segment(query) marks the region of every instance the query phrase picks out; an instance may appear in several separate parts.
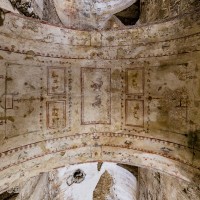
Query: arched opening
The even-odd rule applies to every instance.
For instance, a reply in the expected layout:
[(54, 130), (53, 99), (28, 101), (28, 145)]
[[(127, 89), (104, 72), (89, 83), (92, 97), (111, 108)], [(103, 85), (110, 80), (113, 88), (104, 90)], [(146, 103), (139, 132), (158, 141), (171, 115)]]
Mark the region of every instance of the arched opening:
[(139, 19), (140, 15), (140, 0), (137, 0), (136, 2), (129, 7), (115, 14), (116, 17), (126, 26), (135, 25)]
[(29, 199), (46, 200), (55, 199), (59, 200), (63, 199), (72, 200), (106, 200), (104, 199), (115, 200), (119, 199), (122, 200), (136, 200), (138, 192), (137, 191), (137, 179), (135, 175), (131, 172), (132, 166), (126, 167), (116, 164), (117, 163), (104, 162), (100, 165), (96, 162), (90, 163), (77, 164), (66, 167), (64, 167), (47, 172), (41, 173), (38, 175), (31, 178), (27, 178), (26, 180), (12, 188), (0, 195), (1, 200), (8, 200)]

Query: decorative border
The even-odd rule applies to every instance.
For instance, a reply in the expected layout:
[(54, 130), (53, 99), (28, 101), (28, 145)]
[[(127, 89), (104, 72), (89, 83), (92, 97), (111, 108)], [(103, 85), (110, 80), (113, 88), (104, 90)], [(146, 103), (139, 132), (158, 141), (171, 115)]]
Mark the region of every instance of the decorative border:
[[(124, 59), (130, 59), (149, 58), (153, 58), (166, 56), (170, 56), (184, 54), (192, 52), (199, 52), (199, 50), (195, 47), (192, 48), (194, 49), (189, 48), (190, 51), (187, 51), (186, 53), (185, 49), (181, 49), (181, 48), (178, 50), (172, 49), (166, 53), (167, 52), (162, 51), (159, 53), (154, 53), (149, 52), (149, 53), (145, 55), (142, 53), (138, 55), (128, 57), (124, 58), (116, 57), (112, 59), (113, 60), (119, 59), (117, 60)], [(182, 37), (174, 39), (167, 39), (163, 41), (154, 42), (144, 43), (148, 50), (148, 48), (152, 49), (152, 46), (155, 45), (166, 45), (170, 47), (170, 42), (174, 42), (174, 41), (178, 42), (183, 43), (187, 40), (193, 38), (195, 39), (195, 37), (200, 35), (200, 31), (199, 33), (196, 33)], [(85, 59), (89, 59), (89, 55), (84, 56), (80, 57), (71, 57), (66, 55), (52, 54), (35, 51), (35, 56), (40, 56), (49, 58), (49, 57), (53, 58), (70, 59), (80, 59), (78, 60)], [(28, 50), (14, 49), (11, 47), (6, 46), (4, 45), (0, 45), (0, 50), (7, 52), (10, 52), (22, 54), (27, 54)], [(132, 47), (129, 45), (122, 45), (119, 47)], [(110, 59), (102, 57), (102, 59), (106, 60), (112, 60)], [(117, 47), (115, 46), (102, 46), (105, 47), (109, 47), (107, 48), (113, 47)], [(86, 48), (88, 47), (86, 46), (85, 46)]]
[[(198, 18), (199, 14), (199, 8), (197, 8), (191, 12), (187, 13), (184, 13), (170, 18), (164, 19), (160, 21), (152, 23), (151, 25), (157, 25), (165, 23), (175, 22), (177, 25), (178, 27), (180, 24), (180, 22), (186, 19), (188, 19), (192, 22), (194, 21), (193, 18), (191, 21), (191, 16), (193, 16), (194, 19)], [(7, 14), (11, 16), (12, 17), (14, 16), (14, 20), (16, 20), (15, 18), (22, 19), (22, 20), (31, 21), (37, 24), (47, 25), (49, 26), (58, 28), (63, 29), (63, 27), (58, 25), (52, 24), (46, 21), (40, 21), (38, 24), (38, 21), (36, 19), (24, 16), (18, 15), (20, 14), (12, 13)], [(68, 31), (69, 29), (77, 31), (81, 33), (83, 32), (87, 32), (84, 30), (77, 30), (72, 27), (66, 27), (65, 30)], [(144, 31), (148, 31), (149, 27), (148, 25), (136, 26), (134, 24), (134, 27), (141, 28), (142, 30), (142, 28), (147, 29)], [(133, 26), (129, 26), (131, 27), (125, 30), (131, 30), (133, 27)], [(124, 29), (118, 29), (119, 33), (122, 31), (124, 31)], [(83, 46), (81, 45), (72, 45), (75, 46)], [(185, 36), (181, 37), (182, 38), (187, 36)], [(175, 38), (175, 39), (179, 39), (179, 38)], [(117, 45), (113, 46), (114, 47)], [(137, 42), (136, 44), (138, 44)], [(152, 36), (153, 38), (153, 35)]]
[[(192, 150), (194, 149), (183, 145), (159, 139), (141, 136), (136, 135), (119, 133), (106, 132), (104, 133), (85, 133), (68, 136), (66, 136), (40, 141), (22, 146), (2, 152), (0, 154), (0, 158), (8, 155), (14, 154), (19, 151), (29, 150), (30, 149), (39, 146), (40, 148), (41, 143), (51, 143), (51, 144), (58, 141), (58, 142), (65, 139), (74, 140), (87, 137), (91, 137), (95, 141), (101, 137), (99, 136), (110, 137), (119, 137), (140, 140), (146, 140), (152, 142), (156, 142), (161, 143), (164, 145), (171, 145), (175, 148), (180, 148)], [(189, 166), (195, 169), (196, 169), (200, 170), (200, 166), (196, 166), (188, 162), (189, 161), (182, 160), (177, 157), (170, 155), (165, 152), (160, 152), (139, 148), (135, 148), (130, 146), (125, 143), (124, 145), (106, 144), (98, 145), (101, 147), (107, 146), (108, 147), (117, 147), (122, 148), (129, 149), (146, 153), (149, 153), (162, 156)], [(54, 150), (49, 150), (48, 153), (43, 153), (36, 155), (32, 155), (31, 157), (27, 158), (22, 158), (21, 161), (19, 160), (14, 163), (8, 165), (1, 168), (0, 167), (0, 171), (2, 171), (10, 167), (32, 160), (36, 158), (42, 157), (47, 155), (65, 151), (68, 150), (75, 149), (83, 147), (87, 147), (87, 144), (83, 143), (79, 146), (73, 146), (65, 148), (60, 147), (60, 149), (58, 148), (52, 149)], [(90, 145), (88, 148), (92, 147)]]

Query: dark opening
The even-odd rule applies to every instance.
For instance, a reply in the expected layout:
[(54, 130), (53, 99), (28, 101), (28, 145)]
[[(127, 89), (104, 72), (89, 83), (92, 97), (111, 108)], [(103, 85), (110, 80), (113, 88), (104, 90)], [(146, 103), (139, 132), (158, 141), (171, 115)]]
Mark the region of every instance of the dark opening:
[(74, 178), (76, 179), (80, 179), (84, 178), (84, 173), (79, 169), (75, 171), (73, 175)]
[(5, 192), (1, 194), (0, 195), (0, 200), (12, 200), (16, 199), (19, 194), (14, 192), (13, 193)]
[(14, 9), (16, 9), (22, 14), (28, 17), (32, 17), (38, 19), (40, 18), (30, 9), (32, 8), (31, 1), (23, 2), (21, 1), (23, 0), (9, 0), (12, 5)]
[(133, 4), (129, 7), (124, 10), (117, 13), (115, 15), (123, 24), (127, 26), (131, 25), (135, 25), (139, 18), (140, 14), (140, 0), (137, 0), (136, 3)]

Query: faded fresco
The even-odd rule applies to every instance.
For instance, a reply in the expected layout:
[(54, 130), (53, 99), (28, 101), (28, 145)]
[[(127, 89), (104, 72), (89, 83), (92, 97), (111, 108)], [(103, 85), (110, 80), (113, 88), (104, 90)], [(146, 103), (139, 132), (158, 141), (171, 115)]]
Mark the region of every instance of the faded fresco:
[(0, 180), (0, 191), (6, 190), (9, 184), (14, 185), (26, 177), (36, 176), (40, 173), (71, 164), (98, 161), (106, 161), (122, 163), (139, 166), (161, 171), (186, 181), (199, 184), (200, 170), (200, 70), (200, 12), (192, 12), (166, 22), (149, 25), (139, 25), (135, 28), (119, 29), (103, 31), (80, 31), (52, 25), (10, 13), (6, 13), (3, 24), (0, 28)]

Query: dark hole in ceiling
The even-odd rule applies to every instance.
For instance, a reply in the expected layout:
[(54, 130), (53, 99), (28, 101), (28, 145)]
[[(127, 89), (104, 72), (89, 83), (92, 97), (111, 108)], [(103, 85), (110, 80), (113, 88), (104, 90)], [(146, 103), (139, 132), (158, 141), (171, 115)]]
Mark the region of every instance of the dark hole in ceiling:
[(133, 4), (129, 7), (124, 10), (117, 13), (115, 15), (123, 24), (127, 26), (131, 25), (135, 25), (139, 18), (140, 14), (140, 0), (137, 1), (137, 2)]
[(84, 172), (81, 170), (79, 169), (75, 171), (73, 175), (74, 178), (78, 180), (85, 178), (84, 177)]

